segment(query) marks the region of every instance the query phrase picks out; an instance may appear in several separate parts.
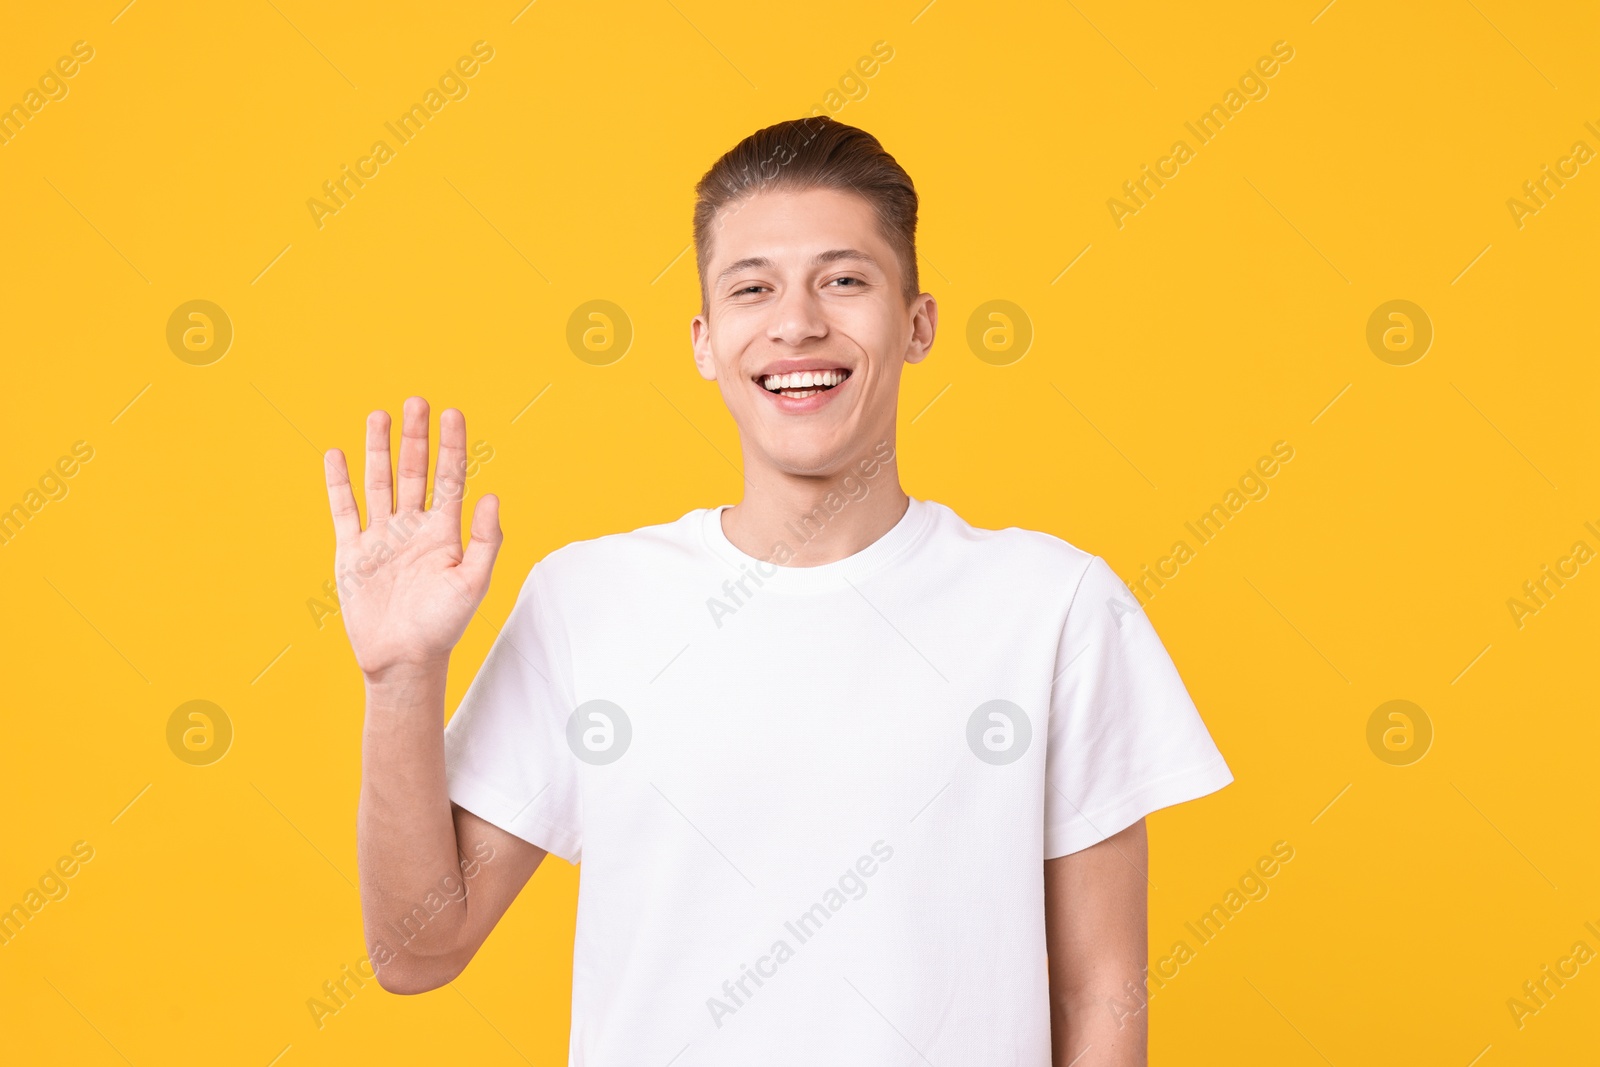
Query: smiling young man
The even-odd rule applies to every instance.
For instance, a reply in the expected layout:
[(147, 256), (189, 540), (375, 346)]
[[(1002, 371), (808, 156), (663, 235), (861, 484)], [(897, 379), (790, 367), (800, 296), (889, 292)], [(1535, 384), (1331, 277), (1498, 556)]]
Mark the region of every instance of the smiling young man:
[(460, 533), (466, 435), (460, 411), (442, 412), (434, 500), (427, 509), (428, 405), (414, 396), (404, 406), (396, 490), (391, 494), (388, 415), (367, 419), (367, 528), (362, 528), (341, 452), (326, 457), (344, 621), (367, 686), (358, 851), (366, 938), (382, 986), (405, 994), (434, 989), (459, 975), (547, 853), (582, 865), (573, 966), (570, 1062), (574, 1067), (732, 1065), (1115, 1067), (1145, 1063), (1146, 814), (1218, 790), (1233, 779), (1149, 621), (1103, 559), (1044, 532), (972, 528), (947, 506), (907, 496), (898, 480), (895, 446), (900, 375), (933, 346), (938, 306), (918, 285), (912, 181), (869, 133), (817, 117), (770, 126), (733, 147), (699, 183), (694, 226), (703, 303), (690, 328), (696, 367), (718, 387), (739, 432), (746, 486), (739, 504), (697, 508), (672, 521), (564, 546), (535, 565), (456, 713), (441, 730), (448, 656), (484, 595), (501, 538), (495, 496), (477, 502), (464, 552)]

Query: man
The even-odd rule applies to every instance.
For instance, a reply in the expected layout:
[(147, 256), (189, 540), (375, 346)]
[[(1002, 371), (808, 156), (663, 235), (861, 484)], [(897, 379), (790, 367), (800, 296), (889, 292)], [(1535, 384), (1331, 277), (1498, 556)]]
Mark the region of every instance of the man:
[(397, 994), (432, 990), (460, 974), (547, 852), (583, 866), (578, 903), (569, 1063), (586, 1067), (737, 1065), (1121, 1066), (1145, 1063), (1146, 814), (1218, 790), (1233, 779), (1149, 621), (1103, 559), (1044, 532), (973, 529), (946, 506), (909, 497), (898, 482), (894, 432), (901, 371), (931, 350), (938, 305), (918, 287), (914, 242), (917, 200), (910, 178), (869, 133), (818, 117), (764, 128), (729, 151), (699, 183), (694, 229), (703, 303), (690, 332), (698, 372), (716, 383), (740, 433), (746, 491), (738, 505), (695, 509), (672, 521), (565, 546), (536, 564), (455, 715), (441, 731), (448, 656), (484, 595), (502, 537), (494, 495), (477, 502), (463, 552), (460, 519), (467, 436), (460, 411), (442, 412), (433, 505), (426, 510), (428, 405), (407, 400), (392, 502), (387, 414), (368, 417), (365, 531), (338, 450), (326, 457), (339, 572), (353, 577), (342, 615), (367, 687), (359, 835), (362, 910), (380, 984)]

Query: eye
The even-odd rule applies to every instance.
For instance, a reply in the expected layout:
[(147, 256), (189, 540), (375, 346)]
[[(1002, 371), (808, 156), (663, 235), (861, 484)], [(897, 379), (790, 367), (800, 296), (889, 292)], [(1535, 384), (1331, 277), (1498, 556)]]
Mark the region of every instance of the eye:
[(736, 290), (730, 295), (735, 296), (744, 295), (754, 290), (759, 290), (766, 287), (757, 284), (753, 284)]
[(850, 286), (842, 286), (845, 287), (860, 287), (866, 284), (865, 280), (854, 276), (841, 276), (830, 281), (830, 285), (835, 282), (849, 282), (854, 284)]

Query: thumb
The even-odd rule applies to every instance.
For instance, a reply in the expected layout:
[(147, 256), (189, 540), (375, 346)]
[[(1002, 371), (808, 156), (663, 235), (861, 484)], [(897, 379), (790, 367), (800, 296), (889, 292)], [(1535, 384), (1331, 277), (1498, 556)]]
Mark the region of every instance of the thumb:
[(471, 588), (480, 595), (487, 589), (490, 574), (503, 538), (498, 519), (498, 498), (491, 493), (479, 499), (473, 509), (470, 537), (459, 566)]

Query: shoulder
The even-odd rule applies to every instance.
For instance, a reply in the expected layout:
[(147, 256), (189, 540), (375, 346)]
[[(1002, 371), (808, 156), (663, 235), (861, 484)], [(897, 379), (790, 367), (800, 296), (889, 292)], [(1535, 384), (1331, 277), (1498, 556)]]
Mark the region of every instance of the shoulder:
[(1049, 606), (1048, 611), (1062, 612), (1073, 627), (1092, 627), (1108, 619), (1118, 622), (1129, 614), (1144, 615), (1136, 597), (1104, 558), (1083, 546), (1046, 531), (1015, 526), (992, 528), (971, 525), (947, 506), (929, 502), (935, 514), (935, 528), (942, 532), (939, 540), (957, 554), (951, 561), (965, 573), (995, 588), (1007, 589), (1018, 606), (1035, 601)]
[(637, 582), (642, 573), (658, 575), (693, 558), (699, 541), (706, 508), (696, 508), (677, 518), (632, 529), (570, 542), (551, 551), (534, 565), (529, 575), (529, 582), (537, 580), (542, 588), (556, 593), (577, 588), (589, 593), (600, 592), (613, 585), (624, 586)]
[(1045, 531), (1016, 526), (997, 528), (972, 525), (947, 505), (928, 501), (939, 540), (962, 557), (965, 565), (1005, 572), (1008, 576), (1027, 577), (1059, 588), (1063, 583), (1074, 588), (1088, 573), (1099, 568), (1110, 568), (1093, 552), (1060, 536)]

